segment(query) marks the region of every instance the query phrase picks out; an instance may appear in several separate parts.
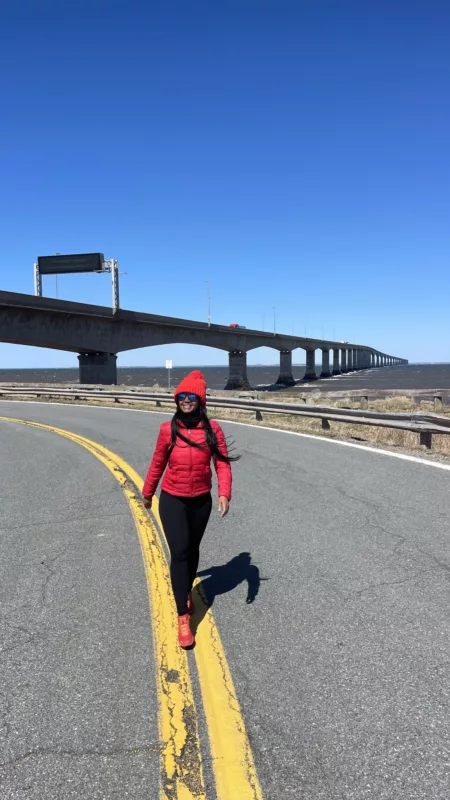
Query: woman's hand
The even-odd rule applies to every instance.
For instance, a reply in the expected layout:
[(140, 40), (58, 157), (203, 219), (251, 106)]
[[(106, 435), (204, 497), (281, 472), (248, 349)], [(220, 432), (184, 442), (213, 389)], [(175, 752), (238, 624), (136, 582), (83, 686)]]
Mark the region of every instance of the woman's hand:
[(151, 496), (150, 498), (143, 497), (143, 501), (144, 507), (148, 510), (150, 510), (152, 506), (152, 500)]
[(227, 514), (229, 510), (229, 501), (227, 497), (225, 496), (220, 496), (219, 499), (218, 509), (220, 517), (222, 518), (227, 515)]

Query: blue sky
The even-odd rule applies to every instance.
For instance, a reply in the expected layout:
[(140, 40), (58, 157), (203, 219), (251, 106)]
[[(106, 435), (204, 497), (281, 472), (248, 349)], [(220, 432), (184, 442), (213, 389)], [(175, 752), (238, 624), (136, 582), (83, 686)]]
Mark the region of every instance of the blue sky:
[[(210, 281), (212, 322), (271, 327), (275, 305), (277, 331), (362, 342), (411, 360), (449, 361), (448, 300), (450, 285), (450, 51), (448, 45), (450, 6), (445, 0), (275, 0), (123, 2), (57, 2), (16, 0), (2, 5), (0, 31), (0, 79), (2, 176), (0, 186), (0, 289), (33, 293), (32, 264), (38, 254), (99, 251), (120, 261), (122, 307), (202, 320), (207, 315), (206, 280)], [(226, 353), (180, 345), (121, 354), (120, 365), (161, 365), (168, 356), (177, 364), (226, 364)], [(76, 366), (75, 355), (2, 344), (0, 367)], [(109, 305), (111, 288), (106, 276), (59, 277), (60, 298)], [(249, 363), (276, 363), (278, 355), (268, 349), (249, 353)], [(45, 278), (44, 294), (55, 297), (55, 278)]]

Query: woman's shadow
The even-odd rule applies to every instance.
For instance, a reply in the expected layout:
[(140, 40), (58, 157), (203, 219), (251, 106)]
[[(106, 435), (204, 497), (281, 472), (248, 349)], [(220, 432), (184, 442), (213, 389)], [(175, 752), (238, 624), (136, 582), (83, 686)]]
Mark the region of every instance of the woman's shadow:
[(259, 568), (251, 562), (251, 554), (247, 552), (242, 552), (225, 564), (220, 566), (214, 566), (198, 572), (196, 576), (204, 578), (193, 587), (193, 598), (196, 610), (192, 620), (192, 626), (194, 635), (199, 625), (214, 602), (216, 596), (232, 591), (243, 582), (247, 582), (247, 593), (246, 604), (252, 604), (258, 595), (261, 581), (267, 579), (261, 578)]

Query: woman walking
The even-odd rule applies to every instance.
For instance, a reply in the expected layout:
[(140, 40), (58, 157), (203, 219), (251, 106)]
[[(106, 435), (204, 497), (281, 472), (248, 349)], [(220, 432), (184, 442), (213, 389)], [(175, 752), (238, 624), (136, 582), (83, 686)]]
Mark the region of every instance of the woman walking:
[(159, 505), (159, 510), (171, 556), (170, 574), (178, 615), (178, 639), (181, 647), (193, 646), (194, 638), (190, 628), (190, 617), (194, 612), (191, 590), (198, 569), (200, 544), (210, 516), (212, 505), (211, 491), (212, 475), (210, 463), (212, 458), (218, 478), (219, 510), (221, 518), (228, 514), (232, 481), (230, 461), (237, 459), (229, 457), (223, 430), (217, 422), (209, 420), (206, 411), (206, 383), (201, 371), (192, 371), (180, 384), (174, 393), (177, 409), (171, 421), (162, 423), (153, 456), (142, 491), (146, 508), (150, 509), (153, 495), (164, 472)]

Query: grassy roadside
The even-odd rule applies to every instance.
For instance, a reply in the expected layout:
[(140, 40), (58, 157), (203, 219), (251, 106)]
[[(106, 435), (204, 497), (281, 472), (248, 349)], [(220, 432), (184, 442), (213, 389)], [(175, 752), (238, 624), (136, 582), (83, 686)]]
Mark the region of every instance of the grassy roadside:
[[(436, 460), (450, 462), (450, 435), (432, 435), (432, 450), (425, 450), (419, 443), (419, 435), (408, 431), (336, 422), (330, 421), (330, 431), (323, 430), (321, 420), (265, 412), (262, 408), (262, 420), (255, 420), (255, 412), (231, 409), (210, 409), (210, 416), (214, 418), (304, 433), (363, 444), (406, 453), (419, 455)], [(433, 401), (422, 400), (419, 405), (410, 397), (397, 396), (389, 398), (384, 397), (369, 402), (369, 409), (374, 411), (435, 413)], [(137, 399), (130, 401), (109, 401), (106, 390), (104, 397), (87, 401), (58, 398), (57, 403), (119, 408), (118, 407), (173, 413), (174, 407), (173, 403), (156, 406), (154, 401), (143, 402)], [(307, 399), (308, 404), (318, 404), (338, 408), (361, 408), (360, 402), (352, 401), (348, 398), (335, 400), (315, 394)], [(284, 395), (281, 402), (303, 403), (298, 395), (289, 396)], [(450, 408), (445, 405), (440, 415), (450, 416)], [(50, 398), (40, 397), (40, 402), (55, 402)], [(14, 396), (14, 399), (25, 401), (32, 398)], [(273, 400), (265, 395), (259, 399)]]

